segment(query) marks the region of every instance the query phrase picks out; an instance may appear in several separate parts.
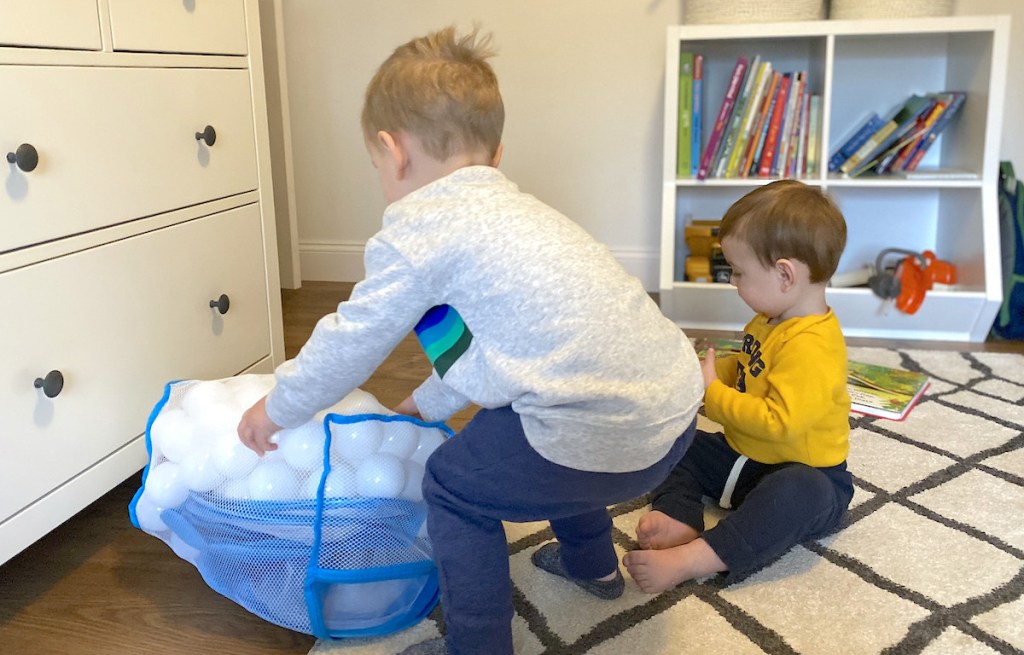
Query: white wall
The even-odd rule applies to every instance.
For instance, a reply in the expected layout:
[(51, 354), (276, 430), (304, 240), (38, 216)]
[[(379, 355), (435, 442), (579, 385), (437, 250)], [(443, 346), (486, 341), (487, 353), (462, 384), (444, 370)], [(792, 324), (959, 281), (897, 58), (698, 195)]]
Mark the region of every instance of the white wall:
[[(302, 280), (356, 281), (362, 278), (362, 245), (378, 229), (384, 203), (362, 141), (359, 120), (363, 90), (378, 65), (396, 46), (416, 36), (453, 23), (465, 30), (475, 22), (494, 34), (499, 53), (492, 63), (499, 77), (506, 106), (505, 153), (501, 168), (524, 189), (567, 214), (605, 244), (651, 290), (657, 290), (665, 26), (682, 21), (681, 0), (283, 0), (295, 193)], [(1024, 3), (1019, 0), (957, 0), (955, 14), (1005, 13), (1015, 15), (1010, 58), (1024, 65)], [(1013, 111), (1004, 119), (1003, 153), (1024, 173), (1024, 129)], [(1012, 67), (1006, 107), (1024, 107), (1022, 78)]]

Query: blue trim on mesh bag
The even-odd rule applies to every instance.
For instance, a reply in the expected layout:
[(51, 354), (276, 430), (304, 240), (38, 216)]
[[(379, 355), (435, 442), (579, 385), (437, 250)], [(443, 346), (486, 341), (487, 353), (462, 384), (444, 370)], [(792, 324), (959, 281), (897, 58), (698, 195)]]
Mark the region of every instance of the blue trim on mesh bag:
[[(430, 558), (378, 567), (348, 570), (320, 567), (324, 547), (323, 534), (326, 481), (331, 469), (330, 454), (332, 439), (331, 424), (346, 424), (374, 420), (386, 423), (399, 421), (410, 422), (421, 427), (437, 429), (450, 438), (455, 433), (446, 425), (439, 422), (427, 422), (406, 415), (363, 414), (351, 415), (327, 414), (322, 421), (325, 437), (323, 456), (323, 471), (317, 493), (314, 526), (314, 539), (304, 588), (311, 630), (319, 638), (363, 637), (387, 634), (414, 624), (426, 617), (439, 600), (439, 585), (436, 567)], [(382, 622), (353, 620), (346, 626), (329, 625), (324, 615), (330, 609), (328, 596), (332, 585), (357, 585), (371, 583), (383, 583), (408, 579), (409, 584), (401, 597), (405, 602)], [(394, 531), (385, 536), (409, 543), (409, 536), (397, 537)], [(425, 507), (420, 500), (423, 513), (425, 519)], [(411, 591), (416, 595), (410, 600)], [(412, 526), (405, 525), (406, 531)], [(418, 591), (414, 586), (419, 583)]]
[(147, 465), (143, 469), (141, 486), (134, 495), (128, 506), (130, 521), (135, 528), (141, 529), (136, 512), (136, 506), (144, 490), (152, 460), (152, 456), (151, 427), (163, 408), (169, 400), (172, 386), (181, 381), (173, 381), (165, 384), (163, 393), (160, 399), (156, 404), (148, 417), (145, 432), (145, 441), (148, 457)]

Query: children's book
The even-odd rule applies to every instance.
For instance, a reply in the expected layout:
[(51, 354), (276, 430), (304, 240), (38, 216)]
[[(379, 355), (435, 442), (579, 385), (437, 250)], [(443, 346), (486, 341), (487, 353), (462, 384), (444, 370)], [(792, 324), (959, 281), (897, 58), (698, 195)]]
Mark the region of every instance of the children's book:
[(848, 364), (849, 371), (847, 385), (851, 400), (851, 411), (859, 413), (898, 421), (902, 421), (918, 401), (930, 384), (930, 379), (927, 374), (860, 362), (850, 360)]
[(837, 172), (842, 164), (860, 148), (879, 129), (884, 125), (885, 121), (877, 113), (872, 112), (865, 121), (831, 156), (828, 163), (828, 172)]
[(728, 124), (722, 138), (720, 151), (712, 166), (711, 177), (724, 177), (732, 154), (739, 140), (743, 122), (752, 98), (764, 70), (760, 55), (755, 55), (747, 70)]
[(680, 53), (679, 68), (677, 161), (677, 177), (689, 177), (691, 169), (692, 139), (693, 81), (693, 72), (694, 52), (684, 51)]
[(931, 99), (914, 93), (905, 102), (892, 118), (855, 153), (840, 166), (840, 171), (851, 177), (858, 175), (875, 163), (875, 159), (889, 148), (891, 144), (903, 138), (907, 132), (913, 129), (917, 122), (917, 118), (931, 107)]
[(952, 98), (949, 104), (933, 123), (904, 166), (904, 171), (914, 171), (927, 151), (933, 144), (941, 133), (957, 114), (966, 99), (966, 92), (952, 92)]
[(737, 58), (730, 80), (710, 134), (709, 140), (705, 149), (701, 156), (697, 179), (706, 179), (712, 171), (725, 132), (727, 127), (747, 69), (748, 63), (747, 58), (742, 56)]
[(783, 116), (787, 111), (788, 94), (792, 84), (793, 74), (788, 72), (783, 74), (779, 84), (773, 109), (764, 143), (757, 174), (761, 177), (771, 176), (773, 163), (778, 145)]
[(692, 110), (692, 119), (691, 166), (690, 173), (691, 177), (697, 177), (701, 155), (703, 114), (702, 110), (703, 90), (703, 54), (694, 54), (693, 75)]

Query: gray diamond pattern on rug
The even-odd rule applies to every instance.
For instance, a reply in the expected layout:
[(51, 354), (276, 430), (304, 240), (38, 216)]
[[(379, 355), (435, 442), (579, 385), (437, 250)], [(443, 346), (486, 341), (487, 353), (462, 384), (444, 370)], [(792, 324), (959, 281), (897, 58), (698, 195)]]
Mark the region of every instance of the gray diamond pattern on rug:
[[(902, 423), (852, 414), (850, 465), (857, 491), (843, 527), (832, 535), (802, 544), (758, 572), (726, 587), (720, 575), (692, 581), (658, 595), (643, 594), (628, 578), (624, 596), (614, 601), (598, 601), (568, 582), (533, 568), (529, 554), (554, 537), (545, 523), (507, 525), (516, 614), (513, 624), (517, 654), (527, 655), (788, 654), (814, 655), (907, 654), (942, 655), (946, 654), (1024, 653), (1024, 356), (1008, 354), (850, 348), (851, 359), (928, 372), (934, 379), (930, 389)], [(443, 633), (440, 608), (417, 626), (383, 638), (319, 641), (310, 655), (393, 655), (407, 646)], [(619, 555), (635, 547), (635, 524), (648, 508), (644, 498), (612, 507)], [(711, 526), (725, 511), (709, 506), (706, 515)], [(714, 427), (702, 416), (702, 427)]]

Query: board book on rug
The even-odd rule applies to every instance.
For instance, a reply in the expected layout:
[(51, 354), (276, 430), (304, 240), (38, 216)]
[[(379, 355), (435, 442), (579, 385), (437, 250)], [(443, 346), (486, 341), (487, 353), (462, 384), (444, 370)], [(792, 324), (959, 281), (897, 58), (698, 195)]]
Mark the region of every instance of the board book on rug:
[(923, 394), (930, 384), (930, 379), (927, 374), (860, 362), (849, 360), (848, 389), (851, 399), (851, 411), (863, 414), (899, 421), (903, 420)]
[[(930, 376), (923, 373), (851, 360), (848, 364), (847, 388), (851, 399), (851, 411), (857, 413), (898, 421), (902, 421), (916, 404), (930, 384)], [(737, 339), (709, 338), (692, 339), (698, 355), (702, 360), (709, 347), (713, 347), (718, 357), (742, 352), (742, 342)]]

